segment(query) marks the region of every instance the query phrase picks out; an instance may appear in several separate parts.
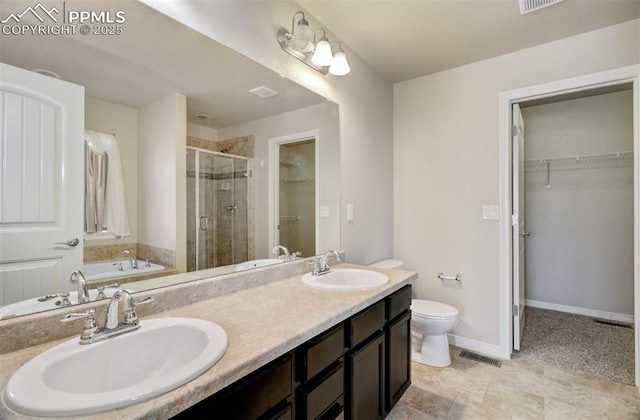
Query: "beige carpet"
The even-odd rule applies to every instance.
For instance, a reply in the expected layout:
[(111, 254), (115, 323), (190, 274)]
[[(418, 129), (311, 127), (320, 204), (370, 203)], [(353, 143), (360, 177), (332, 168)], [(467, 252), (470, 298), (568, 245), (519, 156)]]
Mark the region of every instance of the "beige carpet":
[(599, 323), (590, 317), (528, 307), (524, 334), (520, 352), (516, 353), (515, 357), (538, 361), (562, 368), (575, 370), (630, 385), (634, 385), (634, 331), (631, 325), (622, 326)]

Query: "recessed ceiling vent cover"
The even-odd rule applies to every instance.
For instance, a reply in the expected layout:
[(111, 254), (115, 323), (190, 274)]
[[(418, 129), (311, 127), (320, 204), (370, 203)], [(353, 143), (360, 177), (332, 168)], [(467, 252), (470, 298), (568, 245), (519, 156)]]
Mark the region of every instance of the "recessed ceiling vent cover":
[(522, 15), (539, 10), (546, 7), (547, 7), (561, 2), (565, 0), (519, 0), (520, 13)]
[(260, 86), (253, 89), (249, 90), (249, 92), (255, 95), (265, 99), (279, 94), (275, 91), (265, 86)]

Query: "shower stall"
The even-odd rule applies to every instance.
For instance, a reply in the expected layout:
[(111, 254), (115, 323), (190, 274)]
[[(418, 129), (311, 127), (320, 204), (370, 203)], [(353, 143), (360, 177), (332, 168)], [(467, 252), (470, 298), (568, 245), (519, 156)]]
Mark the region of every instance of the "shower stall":
[(252, 159), (223, 153), (188, 147), (187, 152), (187, 271), (193, 271), (235, 264), (253, 259), (253, 229), (251, 217), (252, 195)]

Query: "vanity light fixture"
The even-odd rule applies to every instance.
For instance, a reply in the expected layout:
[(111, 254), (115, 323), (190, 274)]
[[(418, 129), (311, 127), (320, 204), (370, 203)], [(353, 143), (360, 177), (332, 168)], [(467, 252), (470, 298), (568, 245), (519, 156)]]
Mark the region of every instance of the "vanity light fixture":
[[(312, 40), (308, 22), (301, 11), (294, 13), (290, 32), (284, 28), (279, 30), (277, 34), (277, 39), (279, 44), (283, 50), (322, 74), (330, 73), (337, 76), (347, 75), (351, 70), (347, 60), (346, 55), (338, 42), (338, 48), (334, 54), (330, 43), (323, 28), (318, 29), (315, 33)], [(302, 18), (296, 23), (296, 17), (302, 14)], [(322, 32), (320, 39), (316, 41), (316, 36)]]
[(329, 72), (333, 75), (340, 76), (348, 74), (351, 70), (347, 60), (346, 56), (339, 43), (338, 42), (338, 46), (337, 50), (333, 56), (333, 62), (329, 68)]

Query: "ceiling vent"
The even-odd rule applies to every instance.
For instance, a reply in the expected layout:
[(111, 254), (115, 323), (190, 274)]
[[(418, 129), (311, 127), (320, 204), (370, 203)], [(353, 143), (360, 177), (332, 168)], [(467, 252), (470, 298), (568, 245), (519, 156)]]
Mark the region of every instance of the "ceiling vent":
[(265, 99), (279, 94), (275, 91), (265, 86), (259, 86), (259, 87), (249, 90), (249, 92), (255, 95)]
[(522, 15), (539, 10), (546, 7), (547, 7), (561, 2), (565, 0), (519, 0), (520, 14)]

